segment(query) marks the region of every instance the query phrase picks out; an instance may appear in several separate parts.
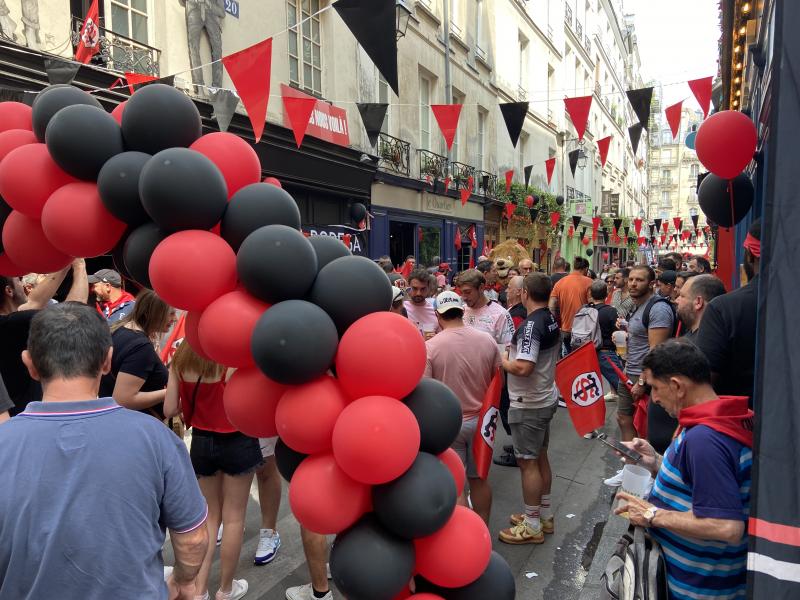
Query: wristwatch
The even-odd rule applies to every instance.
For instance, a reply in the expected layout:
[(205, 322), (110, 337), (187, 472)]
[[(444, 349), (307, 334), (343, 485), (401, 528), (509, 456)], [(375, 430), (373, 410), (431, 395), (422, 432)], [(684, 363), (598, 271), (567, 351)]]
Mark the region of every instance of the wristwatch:
[(654, 506), (651, 506), (645, 511), (643, 515), (647, 523), (647, 527), (652, 527), (652, 523), (657, 513), (660, 509)]
[(637, 385), (641, 386), (639, 387), (644, 387), (645, 385), (645, 381), (640, 377), (637, 382)]

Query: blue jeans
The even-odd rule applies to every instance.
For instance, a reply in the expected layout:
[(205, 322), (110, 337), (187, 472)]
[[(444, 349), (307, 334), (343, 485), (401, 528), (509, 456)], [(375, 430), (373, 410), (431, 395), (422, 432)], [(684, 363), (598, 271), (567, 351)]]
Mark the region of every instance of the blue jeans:
[(609, 360), (622, 371), (624, 367), (623, 366), (620, 358), (615, 351), (604, 349), (597, 350), (598, 355), (598, 359), (600, 366), (601, 373), (611, 386), (612, 390), (616, 391), (620, 381), (619, 377), (608, 361)]

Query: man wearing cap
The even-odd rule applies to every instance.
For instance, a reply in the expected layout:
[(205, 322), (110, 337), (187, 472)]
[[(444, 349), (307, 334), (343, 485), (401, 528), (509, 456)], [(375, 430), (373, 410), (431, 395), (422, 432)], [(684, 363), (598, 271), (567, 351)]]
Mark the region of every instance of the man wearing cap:
[(96, 306), (99, 313), (104, 316), (109, 324), (116, 322), (131, 312), (135, 302), (134, 296), (122, 289), (122, 280), (119, 273), (110, 269), (102, 269), (87, 278), (96, 297)]
[[(488, 524), (492, 500), (492, 493), (488, 482), (479, 478), (472, 451), (473, 441), (484, 396), (501, 361), (499, 350), (494, 338), (487, 333), (464, 324), (465, 305), (461, 297), (450, 290), (437, 295), (435, 312), (442, 332), (426, 342), (427, 358), (424, 376), (439, 380), (449, 387), (460, 400), (462, 408), (462, 430), (452, 446), (464, 463), (469, 484), (471, 502), (475, 511)], [(466, 506), (465, 497), (462, 493), (459, 503)]]
[(659, 296), (670, 299), (671, 303), (675, 303), (677, 296), (676, 284), (677, 272), (672, 270), (665, 270), (659, 274), (656, 281), (657, 291)]

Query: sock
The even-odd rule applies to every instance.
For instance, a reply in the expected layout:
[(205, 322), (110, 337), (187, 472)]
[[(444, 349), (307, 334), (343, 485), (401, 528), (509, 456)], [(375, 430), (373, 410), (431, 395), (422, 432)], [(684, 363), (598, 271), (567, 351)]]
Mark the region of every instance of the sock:
[(545, 520), (550, 520), (553, 516), (550, 501), (550, 494), (543, 494), (541, 497), (541, 518)]
[(267, 528), (263, 528), (260, 530), (261, 534), (266, 535), (271, 537), (275, 534), (275, 530)]
[(525, 504), (525, 515), (524, 520), (528, 527), (535, 531), (541, 528), (540, 513), (540, 506), (532, 506)]
[(312, 589), (313, 597), (316, 598), (324, 598), (329, 592), (329, 590), (323, 591), (323, 592), (316, 590), (312, 585)]

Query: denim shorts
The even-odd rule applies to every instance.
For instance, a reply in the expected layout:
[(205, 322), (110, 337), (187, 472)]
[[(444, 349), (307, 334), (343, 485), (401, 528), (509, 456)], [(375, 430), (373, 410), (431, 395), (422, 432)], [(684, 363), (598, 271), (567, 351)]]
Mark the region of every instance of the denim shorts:
[(557, 410), (557, 403), (551, 406), (542, 408), (510, 408), (509, 413), (509, 423), (511, 430), (512, 441), (516, 458), (521, 459), (537, 459), (543, 451), (546, 452), (549, 442), (550, 424)]
[(197, 477), (214, 476), (219, 470), (228, 475), (235, 476), (253, 472), (264, 463), (258, 439), (246, 436), (240, 432), (226, 433), (210, 432), (193, 428), (190, 456), (195, 473)]

